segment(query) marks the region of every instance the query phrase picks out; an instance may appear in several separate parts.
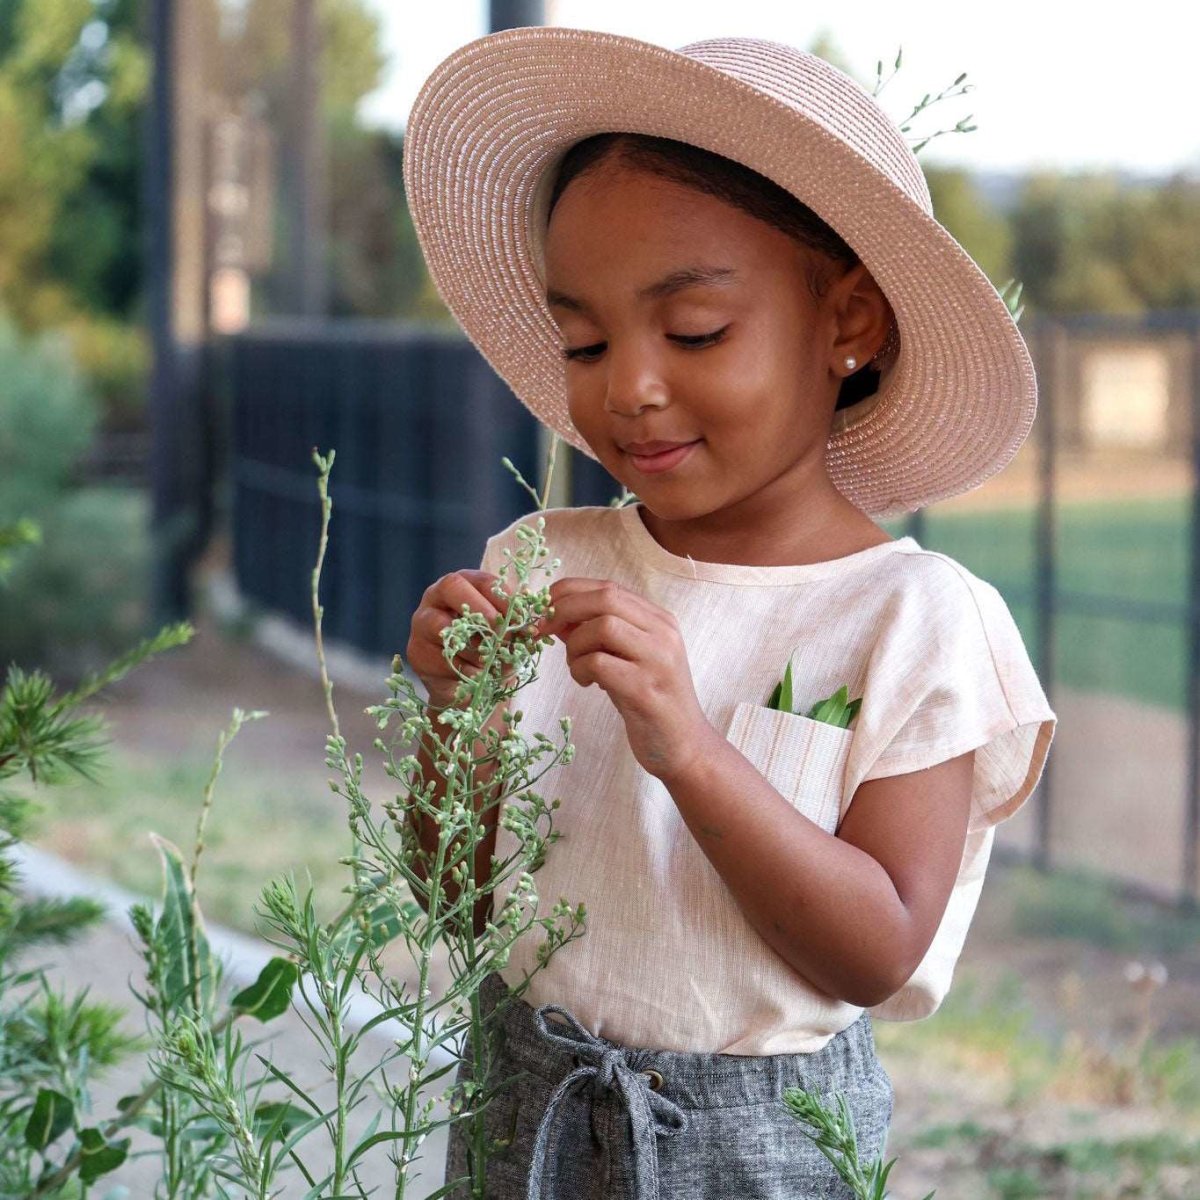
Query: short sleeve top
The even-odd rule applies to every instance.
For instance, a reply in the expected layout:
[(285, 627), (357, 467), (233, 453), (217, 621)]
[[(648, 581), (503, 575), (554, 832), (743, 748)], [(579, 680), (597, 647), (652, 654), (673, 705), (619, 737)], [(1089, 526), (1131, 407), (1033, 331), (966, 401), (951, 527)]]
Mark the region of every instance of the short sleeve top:
[[(515, 529), (542, 516), (549, 557), (561, 560), (553, 576), (612, 579), (675, 614), (683, 638), (699, 704), (708, 718), (789, 802), (833, 837), (863, 781), (915, 771), (975, 749), (971, 814), (964, 854), (946, 911), (925, 957), (902, 989), (870, 1011), (882, 1019), (911, 1020), (931, 1015), (944, 998), (979, 898), (997, 823), (1012, 816), (1032, 792), (1042, 772), (1056, 722), (1014, 621), (999, 591), (951, 558), (903, 536), (834, 560), (796, 565), (760, 566), (703, 562), (667, 552), (648, 532), (637, 505), (560, 508), (527, 514), (488, 540), (481, 567), (496, 574), (519, 545)], [(553, 828), (559, 833), (536, 874), (537, 916), (549, 918), (558, 899), (586, 906), (586, 931), (539, 964), (536, 950), (545, 937), (536, 926), (518, 941), (501, 975), (511, 985), (531, 977), (525, 1000), (566, 1006), (592, 1033), (626, 1045), (693, 1052), (761, 1055), (817, 1051), (864, 1010), (822, 992), (792, 968), (754, 930), (683, 821), (666, 787), (633, 758), (619, 713), (600, 687), (581, 688), (568, 673), (564, 644), (557, 639), (541, 653), (536, 680), (517, 694), (521, 734), (563, 744), (561, 717), (570, 715), (574, 760), (552, 766), (535, 785), (547, 802), (558, 799)], [(848, 729), (800, 715), (844, 685), (863, 702)], [(790, 661), (794, 713), (768, 708), (769, 697)], [(495, 854), (503, 860), (517, 849), (516, 834), (499, 824)], [(498, 911), (515, 875), (493, 897)]]

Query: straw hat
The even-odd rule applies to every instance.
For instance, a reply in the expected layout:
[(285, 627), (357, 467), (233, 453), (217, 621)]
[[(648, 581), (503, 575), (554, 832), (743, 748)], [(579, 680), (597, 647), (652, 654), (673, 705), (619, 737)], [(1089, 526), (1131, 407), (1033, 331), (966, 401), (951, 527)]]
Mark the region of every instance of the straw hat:
[(424, 82), (407, 123), (403, 165), (408, 205), (432, 279), (465, 333), (535, 416), (578, 450), (596, 458), (569, 418), (560, 333), (546, 304), (542, 244), (555, 168), (571, 144), (600, 131), (631, 131), (684, 141), (743, 163), (792, 193), (837, 231), (861, 259), (891, 304), (899, 330), (899, 351), (883, 369), (876, 393), (836, 413), (826, 456), (831, 480), (845, 496), (872, 517), (894, 516), (976, 487), (1009, 463), (1031, 429), (1038, 398), (1029, 352), (1002, 298), (971, 258), (935, 219), (923, 171), (900, 130), (865, 88), (820, 58), (784, 44), (749, 38), (716, 38), (672, 50), (629, 37), (557, 26), (507, 29), (466, 44), (446, 58)]

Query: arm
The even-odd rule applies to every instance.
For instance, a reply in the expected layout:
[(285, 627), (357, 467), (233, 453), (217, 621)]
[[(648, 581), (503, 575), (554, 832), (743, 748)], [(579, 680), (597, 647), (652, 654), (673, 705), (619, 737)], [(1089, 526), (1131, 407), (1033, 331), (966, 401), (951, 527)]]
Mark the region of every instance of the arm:
[(754, 929), (799, 974), (830, 995), (866, 1009), (902, 988), (928, 950), (950, 897), (965, 844), (972, 784), (974, 751), (921, 771), (863, 782), (835, 837), (795, 809), (730, 742), (714, 732), (681, 771), (662, 779), (688, 827)]

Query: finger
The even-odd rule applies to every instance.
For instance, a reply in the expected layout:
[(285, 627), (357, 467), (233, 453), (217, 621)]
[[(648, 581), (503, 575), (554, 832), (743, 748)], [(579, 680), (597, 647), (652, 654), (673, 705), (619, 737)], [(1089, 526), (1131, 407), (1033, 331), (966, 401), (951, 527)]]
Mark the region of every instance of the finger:
[(470, 610), (482, 614), (490, 625), (494, 625), (497, 617), (507, 610), (507, 601), (490, 593), (491, 584), (497, 577), (486, 572), (471, 570), (452, 573), (444, 577), (438, 596), (439, 606), (456, 616), (461, 614), (463, 604), (467, 604)]
[(645, 632), (621, 617), (608, 612), (579, 625), (567, 644), (567, 659), (569, 664), (592, 653), (603, 651), (629, 661), (646, 662), (654, 651), (653, 639)]
[(571, 675), (582, 688), (595, 684), (610, 695), (619, 696), (628, 696), (633, 694), (639, 686), (639, 668), (635, 663), (604, 651), (596, 651), (576, 660), (571, 667)]
[(553, 612), (545, 617), (539, 625), (539, 633), (543, 636), (550, 634), (566, 635), (572, 627), (607, 613), (622, 617), (632, 625), (647, 632), (652, 631), (662, 616), (662, 612), (636, 593), (611, 581), (587, 581), (587, 588), (562, 594), (552, 602)]

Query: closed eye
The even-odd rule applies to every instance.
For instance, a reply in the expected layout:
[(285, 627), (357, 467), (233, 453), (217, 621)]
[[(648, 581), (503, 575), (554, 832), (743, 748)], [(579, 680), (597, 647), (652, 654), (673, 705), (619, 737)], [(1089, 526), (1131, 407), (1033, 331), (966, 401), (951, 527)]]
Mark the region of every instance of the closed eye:
[[(711, 333), (703, 335), (667, 335), (670, 340), (687, 349), (696, 349), (708, 347), (722, 341), (729, 327), (728, 325)], [(601, 342), (588, 346), (575, 348), (563, 347), (561, 352), (564, 359), (585, 362), (595, 362), (607, 343)]]

